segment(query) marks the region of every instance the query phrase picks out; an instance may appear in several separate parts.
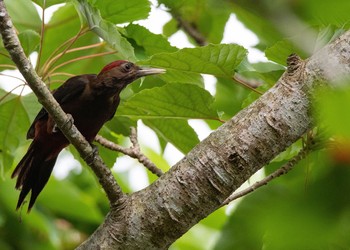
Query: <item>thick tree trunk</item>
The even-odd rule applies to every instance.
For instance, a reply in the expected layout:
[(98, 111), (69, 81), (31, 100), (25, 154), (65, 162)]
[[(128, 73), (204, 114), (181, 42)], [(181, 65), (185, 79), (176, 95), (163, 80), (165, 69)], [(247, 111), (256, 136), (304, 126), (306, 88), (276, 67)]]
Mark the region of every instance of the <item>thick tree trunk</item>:
[(349, 31), (307, 60), (302, 62), (297, 56), (290, 56), (288, 69), (283, 75), (276, 85), (255, 102), (223, 125), (197, 146), (168, 172), (147, 188), (133, 194), (125, 199), (123, 205), (109, 213), (105, 221), (87, 241), (81, 245), (78, 249), (147, 249), (165, 249), (194, 225), (218, 208), (225, 199), (254, 173), (265, 165), (299, 138), (312, 127), (312, 122), (309, 97), (316, 84), (335, 81), (347, 76), (350, 72), (350, 31)]

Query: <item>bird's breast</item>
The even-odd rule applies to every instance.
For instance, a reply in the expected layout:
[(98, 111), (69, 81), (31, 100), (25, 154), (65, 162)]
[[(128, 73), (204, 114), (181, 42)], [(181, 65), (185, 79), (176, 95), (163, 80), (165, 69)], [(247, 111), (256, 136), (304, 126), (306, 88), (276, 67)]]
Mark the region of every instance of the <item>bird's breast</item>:
[(88, 141), (93, 141), (96, 135), (103, 125), (113, 116), (119, 103), (119, 99), (115, 100), (112, 98), (99, 98), (99, 99), (79, 101), (76, 104), (72, 103), (67, 107), (62, 106), (63, 110), (67, 113), (71, 114), (74, 120), (75, 125)]

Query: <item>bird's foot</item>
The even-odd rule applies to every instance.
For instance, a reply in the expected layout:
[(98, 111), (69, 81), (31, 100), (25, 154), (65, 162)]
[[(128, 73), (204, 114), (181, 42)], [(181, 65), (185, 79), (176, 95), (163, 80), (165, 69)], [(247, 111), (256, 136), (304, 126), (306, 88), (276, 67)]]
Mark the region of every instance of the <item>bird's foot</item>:
[(74, 119), (72, 115), (68, 113), (67, 114), (67, 120), (65, 122), (64, 127), (66, 127), (66, 125), (69, 129), (72, 128), (72, 127), (74, 123)]
[[(67, 113), (67, 117), (68, 117), (64, 125), (62, 126), (66, 127), (66, 126), (70, 129), (73, 125), (74, 124), (74, 120), (71, 114)], [(56, 123), (53, 125), (52, 132), (55, 133), (56, 133), (60, 131)]]
[(90, 144), (92, 148), (92, 152), (89, 155), (84, 158), (84, 159), (87, 163), (88, 165), (92, 164), (92, 163), (94, 160), (96, 156), (97, 154), (98, 156), (98, 147), (95, 145), (91, 143)]

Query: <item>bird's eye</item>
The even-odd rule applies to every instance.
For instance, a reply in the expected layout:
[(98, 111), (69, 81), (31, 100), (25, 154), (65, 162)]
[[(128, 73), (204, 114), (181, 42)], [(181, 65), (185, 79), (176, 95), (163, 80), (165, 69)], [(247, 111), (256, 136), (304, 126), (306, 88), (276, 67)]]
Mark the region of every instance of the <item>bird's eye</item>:
[(126, 71), (132, 70), (131, 69), (133, 65), (132, 63), (127, 63), (123, 65), (123, 69)]

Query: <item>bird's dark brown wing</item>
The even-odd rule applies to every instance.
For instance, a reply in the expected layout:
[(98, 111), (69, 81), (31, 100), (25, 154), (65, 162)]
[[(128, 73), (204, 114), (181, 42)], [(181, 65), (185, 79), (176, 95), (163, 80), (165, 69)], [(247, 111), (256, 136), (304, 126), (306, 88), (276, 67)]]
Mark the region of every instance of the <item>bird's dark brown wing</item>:
[[(70, 78), (63, 84), (60, 87), (53, 91), (53, 95), (57, 102), (61, 105), (75, 99), (76, 98), (83, 92), (85, 87), (88, 83), (96, 78), (96, 74), (88, 74), (84, 75), (81, 75)], [(31, 125), (27, 133), (27, 139), (33, 139), (35, 134), (35, 125), (38, 120), (47, 119), (48, 115), (47, 111), (43, 108), (42, 108), (37, 115)]]

